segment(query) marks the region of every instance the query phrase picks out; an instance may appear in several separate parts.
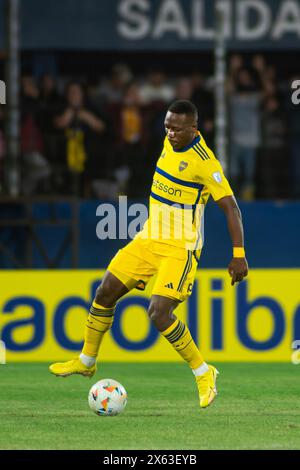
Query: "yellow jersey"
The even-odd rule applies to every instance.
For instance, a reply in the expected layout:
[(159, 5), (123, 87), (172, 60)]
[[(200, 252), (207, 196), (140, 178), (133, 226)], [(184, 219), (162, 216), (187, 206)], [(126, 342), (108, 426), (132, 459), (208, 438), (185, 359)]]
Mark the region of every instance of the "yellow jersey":
[(142, 230), (136, 237), (151, 239), (189, 250), (198, 250), (202, 248), (204, 242), (203, 227), (203, 221), (204, 209), (211, 194), (215, 201), (227, 196), (232, 196), (233, 192), (224, 174), (220, 163), (216, 158), (213, 152), (208, 147), (199, 131), (190, 145), (178, 151), (173, 149), (167, 137), (165, 139), (163, 149), (157, 163), (153, 179), (149, 203), (149, 216)]

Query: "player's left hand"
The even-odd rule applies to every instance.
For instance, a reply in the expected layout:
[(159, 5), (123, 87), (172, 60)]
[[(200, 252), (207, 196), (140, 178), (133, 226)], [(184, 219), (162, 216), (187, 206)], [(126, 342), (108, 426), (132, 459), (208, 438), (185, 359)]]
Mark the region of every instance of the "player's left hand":
[(236, 282), (240, 282), (247, 276), (248, 272), (248, 264), (246, 258), (233, 258), (229, 265), (228, 266), (228, 271), (232, 279), (231, 282), (232, 287)]

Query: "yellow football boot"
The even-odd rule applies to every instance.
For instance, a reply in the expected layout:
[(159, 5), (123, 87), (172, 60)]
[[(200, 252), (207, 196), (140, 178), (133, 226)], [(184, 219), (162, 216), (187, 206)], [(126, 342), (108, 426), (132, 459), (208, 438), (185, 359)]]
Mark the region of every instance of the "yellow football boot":
[(205, 408), (211, 404), (215, 398), (217, 394), (216, 382), (217, 376), (219, 373), (217, 369), (213, 366), (209, 365), (209, 371), (208, 371), (202, 375), (195, 377), (198, 388), (199, 393), (200, 407)]
[(66, 362), (60, 363), (55, 363), (49, 366), (50, 372), (57, 376), (65, 377), (69, 376), (73, 374), (79, 374), (84, 376), (91, 377), (95, 374), (97, 368), (95, 364), (89, 368), (82, 363), (78, 357), (74, 359)]

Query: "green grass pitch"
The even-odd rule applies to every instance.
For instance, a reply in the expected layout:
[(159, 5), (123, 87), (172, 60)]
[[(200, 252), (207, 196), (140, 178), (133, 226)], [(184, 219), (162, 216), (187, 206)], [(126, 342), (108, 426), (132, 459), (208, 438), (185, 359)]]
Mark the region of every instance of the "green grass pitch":
[[(205, 410), (199, 409), (196, 385), (189, 369), (185, 364), (173, 363), (151, 363), (129, 364), (104, 363), (99, 367), (96, 375), (92, 379), (79, 376), (64, 378), (55, 377), (48, 372), (48, 364), (38, 363), (0, 365), (0, 449), (102, 449), (106, 450), (121, 449), (195, 449), (300, 449), (300, 403), (299, 399), (300, 367), (290, 364), (262, 364), (232, 363), (216, 364), (220, 371), (218, 382), (219, 395), (213, 405)], [(124, 385), (128, 393), (128, 403), (124, 413), (116, 417), (98, 417), (89, 410), (87, 400), (89, 388), (100, 378), (114, 378)]]

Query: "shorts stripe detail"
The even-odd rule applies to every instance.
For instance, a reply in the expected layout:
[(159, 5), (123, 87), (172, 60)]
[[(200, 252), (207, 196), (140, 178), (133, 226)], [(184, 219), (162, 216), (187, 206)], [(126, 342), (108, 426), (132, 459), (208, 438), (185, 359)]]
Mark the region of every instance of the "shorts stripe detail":
[(190, 251), (188, 251), (188, 259), (184, 269), (184, 271), (178, 286), (177, 291), (181, 292), (185, 281), (187, 276), (190, 271), (192, 264), (192, 252)]
[(182, 280), (186, 272), (187, 267), (189, 262), (189, 250), (188, 252), (188, 258), (184, 268), (184, 270), (178, 285), (177, 291), (179, 291), (181, 283), (182, 283)]

